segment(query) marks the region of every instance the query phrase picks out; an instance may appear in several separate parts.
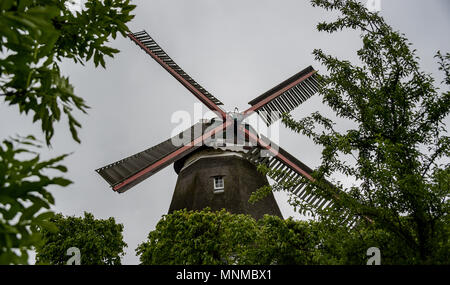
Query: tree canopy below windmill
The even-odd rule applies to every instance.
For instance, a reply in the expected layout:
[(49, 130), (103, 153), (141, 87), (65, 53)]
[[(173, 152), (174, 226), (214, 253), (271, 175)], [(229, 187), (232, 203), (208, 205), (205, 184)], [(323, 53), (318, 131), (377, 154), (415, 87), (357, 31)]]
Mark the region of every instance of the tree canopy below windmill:
[(140, 258), (141, 264), (148, 265), (164, 264), (169, 265), (230, 265), (234, 264), (241, 265), (290, 264), (318, 264), (317, 256), (320, 251), (314, 247), (319, 243), (319, 239), (314, 231), (314, 227), (304, 221), (284, 220), (275, 216), (266, 215), (258, 221), (249, 215), (239, 214), (232, 214), (224, 210), (215, 212), (208, 209), (200, 211), (179, 210), (164, 216), (153, 231), (149, 233), (148, 240), (139, 245), (136, 251)]
[(51, 218), (51, 222), (57, 228), (54, 230), (41, 230), (43, 243), (36, 248), (36, 264), (65, 265), (70, 259), (70, 254), (67, 253), (70, 248), (77, 248), (79, 251), (80, 265), (120, 265), (124, 252), (124, 248), (128, 246), (123, 240), (122, 232), (123, 228), (123, 224), (117, 224), (114, 218), (102, 219), (95, 219), (93, 215), (85, 212), (83, 217), (63, 216), (62, 214), (58, 214)]

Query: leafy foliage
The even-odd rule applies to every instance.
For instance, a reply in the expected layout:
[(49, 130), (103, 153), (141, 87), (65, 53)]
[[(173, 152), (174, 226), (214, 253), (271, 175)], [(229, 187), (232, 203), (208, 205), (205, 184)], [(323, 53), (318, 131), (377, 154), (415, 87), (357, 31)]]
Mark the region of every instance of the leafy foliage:
[[(402, 239), (390, 231), (382, 229), (374, 224), (360, 224), (351, 228), (331, 224), (327, 221), (298, 221), (291, 218), (283, 220), (275, 216), (266, 215), (258, 221), (247, 215), (229, 213), (224, 210), (215, 212), (207, 209), (200, 211), (179, 210), (164, 216), (157, 225), (155, 230), (149, 233), (148, 240), (139, 245), (136, 251), (140, 258), (141, 264), (148, 265), (309, 265), (365, 265), (368, 260), (367, 250), (371, 247), (379, 247), (381, 254), (381, 261), (382, 265), (397, 264), (414, 264), (419, 261), (411, 257), (415, 255), (412, 249), (405, 246)], [(450, 258), (449, 243), (440, 245), (439, 251), (434, 254), (438, 257), (435, 263), (448, 264)], [(443, 230), (450, 232), (449, 224), (444, 224)]]
[(256, 248), (253, 249), (248, 252), (248, 264), (271, 265), (269, 264), (284, 265), (288, 265), (292, 264), (299, 265), (312, 265), (317, 264), (318, 257), (320, 253), (318, 246), (320, 242), (317, 224), (314, 222), (300, 221), (296, 221), (291, 218), (284, 220), (276, 216), (265, 215), (264, 218), (258, 221), (259, 230)]
[(213, 213), (209, 208), (201, 211), (194, 211), (180, 210), (164, 216), (157, 225), (155, 230), (149, 233), (148, 240), (138, 246), (136, 251), (140, 258), (141, 264), (147, 265), (166, 264), (188, 265), (251, 264), (312, 264), (315, 259), (317, 239), (312, 226), (303, 221), (283, 220), (278, 217), (266, 215), (263, 219), (257, 221), (249, 215), (237, 214), (232, 214), (224, 210)]
[[(357, 52), (360, 62), (356, 64), (328, 55), (319, 48), (312, 53), (328, 69), (328, 74), (321, 77), (322, 85), (319, 92), (323, 97), (323, 103), (330, 107), (339, 118), (346, 120), (356, 127), (340, 132), (334, 122), (318, 112), (297, 121), (287, 114), (282, 121), (293, 130), (309, 137), (317, 144), (323, 147), (321, 165), (314, 174), (316, 182), (309, 185), (316, 193), (332, 201), (334, 206), (324, 210), (292, 197), (292, 204), (302, 210), (310, 211), (331, 226), (342, 225), (343, 231), (348, 230), (348, 217), (359, 217), (360, 227), (365, 224), (370, 235), (380, 232), (386, 240), (397, 241), (396, 246), (405, 248), (397, 263), (439, 263), (445, 261), (439, 253), (449, 246), (448, 223), (450, 184), (448, 157), (450, 152), (450, 141), (443, 122), (450, 112), (450, 92), (440, 92), (431, 76), (420, 69), (418, 58), (404, 35), (392, 29), (378, 13), (370, 13), (360, 2), (349, 0), (313, 0), (312, 5), (341, 13), (335, 21), (318, 23), (317, 30), (331, 33), (345, 29), (359, 30), (361, 34), (362, 46)], [(357, 180), (353, 187), (345, 187), (339, 182), (333, 188), (323, 182), (325, 177), (339, 174)], [(441, 70), (446, 74), (443, 84), (450, 85), (449, 73), (450, 55), (436, 54)]]
[(54, 202), (54, 198), (48, 190), (50, 185), (67, 186), (72, 182), (60, 176), (51, 177), (46, 174), (51, 170), (61, 173), (68, 171), (65, 166), (59, 164), (67, 155), (63, 155), (47, 161), (42, 161), (38, 154), (27, 149), (22, 146), (39, 146), (38, 142), (31, 136), (30, 137), (6, 140), (0, 146), (0, 264), (27, 264), (28, 260), (27, 250), (31, 250), (34, 245), (39, 244), (41, 238), (39, 228), (45, 229), (49, 232), (55, 231), (55, 226), (48, 221), (53, 215), (52, 211), (47, 211)]
[[(33, 114), (33, 122), (40, 122), (48, 147), (54, 134), (54, 124), (65, 116), (74, 141), (80, 142), (77, 131), (81, 126), (74, 116), (74, 111), (86, 112), (88, 107), (83, 99), (74, 94), (74, 89), (67, 77), (62, 75), (58, 64), (65, 59), (70, 59), (82, 64), (92, 59), (96, 67), (100, 65), (105, 67), (105, 56), (113, 57), (118, 50), (105, 45), (110, 38), (116, 38), (117, 34), (125, 36), (128, 29), (126, 25), (134, 16), (130, 14), (135, 6), (130, 4), (128, 0), (87, 0), (82, 11), (72, 12), (65, 6), (72, 1), (65, 0), (1, 0), (0, 5), (0, 96), (7, 104), (18, 107), (20, 113)], [(47, 189), (49, 185), (67, 186), (72, 182), (61, 177), (50, 178), (48, 170), (67, 172), (66, 166), (57, 164), (68, 155), (63, 155), (47, 161), (41, 161), (38, 154), (26, 148), (37, 146), (34, 137), (30, 136), (25, 138), (5, 140), (0, 148), (0, 264), (27, 263), (27, 251), (41, 242), (38, 227), (50, 232), (54, 227), (48, 220), (53, 215), (50, 211), (40, 212), (54, 204), (54, 199)], [(16, 148), (15, 143), (21, 144), (21, 148)], [(27, 160), (26, 155), (35, 155)]]
[(58, 64), (63, 58), (68, 58), (80, 63), (93, 59), (95, 66), (101, 65), (105, 67), (105, 56), (112, 57), (120, 51), (105, 45), (109, 37), (115, 38), (119, 32), (125, 37), (128, 30), (126, 25), (134, 16), (129, 14), (135, 6), (129, 4), (129, 0), (90, 0), (86, 2), (85, 7), (81, 12), (72, 13), (66, 6), (66, 0), (3, 0), (0, 5), (0, 48), (1, 52), (0, 63), (0, 94), (9, 105), (18, 105), (20, 113), (34, 113), (33, 122), (40, 121), (48, 145), (54, 133), (54, 123), (60, 120), (62, 114), (66, 115), (72, 136), (75, 141), (80, 142), (77, 130), (81, 125), (74, 117), (72, 113), (74, 108), (85, 113), (88, 107), (83, 99), (74, 94), (74, 89), (68, 78), (62, 75)]
[(257, 228), (256, 221), (249, 216), (245, 215), (233, 215), (223, 210), (216, 213), (212, 212), (208, 209), (199, 212), (195, 211), (180, 210), (164, 216), (157, 225), (155, 230), (149, 233), (148, 241), (141, 244), (136, 250), (142, 264), (146, 265), (157, 264), (175, 264), (182, 265), (205, 264), (234, 264), (250, 245), (254, 244)]
[(60, 214), (55, 215), (51, 220), (57, 228), (57, 231), (42, 230), (43, 240), (43, 244), (36, 248), (36, 264), (65, 265), (70, 257), (66, 255), (69, 248), (76, 247), (80, 250), (81, 256), (81, 265), (121, 265), (121, 258), (124, 254), (124, 249), (127, 245), (123, 240), (122, 232), (123, 230), (123, 224), (116, 224), (114, 218), (110, 218), (106, 220), (95, 219), (93, 215), (85, 212), (84, 218), (78, 217), (65, 217)]

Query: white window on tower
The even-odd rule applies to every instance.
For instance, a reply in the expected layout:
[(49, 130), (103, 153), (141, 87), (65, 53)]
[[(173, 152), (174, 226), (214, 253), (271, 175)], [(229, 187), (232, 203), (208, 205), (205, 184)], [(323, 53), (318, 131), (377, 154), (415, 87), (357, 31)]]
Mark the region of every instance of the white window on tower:
[(217, 176), (213, 178), (214, 180), (214, 193), (223, 193), (224, 191), (224, 180), (222, 176)]

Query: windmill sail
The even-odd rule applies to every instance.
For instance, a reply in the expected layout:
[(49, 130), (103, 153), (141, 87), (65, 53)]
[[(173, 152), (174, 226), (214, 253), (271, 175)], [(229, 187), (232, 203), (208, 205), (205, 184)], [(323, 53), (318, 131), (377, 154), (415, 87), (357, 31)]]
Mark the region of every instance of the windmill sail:
[[(327, 207), (332, 204), (331, 200), (320, 196), (315, 193), (308, 187), (306, 187), (308, 182), (304, 179), (315, 181), (312, 176), (313, 170), (305, 164), (277, 145), (269, 140), (267, 137), (261, 136), (261, 138), (257, 138), (260, 147), (256, 147), (246, 153), (246, 158), (255, 164), (265, 164), (272, 170), (273, 174), (269, 175), (275, 182), (290, 186), (286, 189), (302, 200), (313, 206), (317, 206), (320, 208)], [(261, 152), (270, 149), (271, 153), (268, 152), (264, 153)]]
[(211, 122), (207, 123), (201, 122), (182, 132), (176, 136), (148, 149), (118, 161), (100, 168), (96, 170), (110, 185), (115, 191), (122, 193), (169, 165), (176, 160), (181, 158), (195, 150), (202, 145), (202, 140), (198, 143), (191, 143), (196, 140), (201, 139), (207, 129), (215, 123)]
[(217, 105), (224, 105), (221, 101), (212, 95), (193, 79), (174, 62), (168, 55), (150, 36), (145, 30), (137, 33), (130, 33), (129, 37), (148, 54), (153, 58), (179, 81), (183, 85), (210, 109), (219, 113), (221, 117), (225, 118), (227, 114)]
[(257, 112), (262, 118), (268, 126), (280, 118), (281, 113), (287, 113), (293, 110), (317, 92), (319, 84), (316, 72), (311, 65), (261, 95), (249, 102), (251, 106), (245, 113)]

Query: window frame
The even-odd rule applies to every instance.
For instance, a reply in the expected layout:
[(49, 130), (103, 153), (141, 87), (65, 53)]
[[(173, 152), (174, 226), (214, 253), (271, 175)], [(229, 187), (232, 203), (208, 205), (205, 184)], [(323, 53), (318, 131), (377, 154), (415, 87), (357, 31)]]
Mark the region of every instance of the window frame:
[[(224, 191), (224, 186), (225, 188), (224, 181), (224, 177), (222, 176), (214, 176), (213, 179), (213, 187), (214, 193), (223, 193)], [(221, 186), (217, 186), (218, 183), (216, 182), (221, 181)]]

